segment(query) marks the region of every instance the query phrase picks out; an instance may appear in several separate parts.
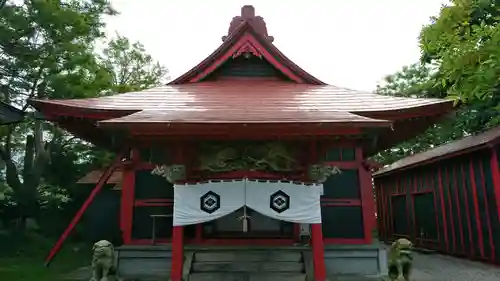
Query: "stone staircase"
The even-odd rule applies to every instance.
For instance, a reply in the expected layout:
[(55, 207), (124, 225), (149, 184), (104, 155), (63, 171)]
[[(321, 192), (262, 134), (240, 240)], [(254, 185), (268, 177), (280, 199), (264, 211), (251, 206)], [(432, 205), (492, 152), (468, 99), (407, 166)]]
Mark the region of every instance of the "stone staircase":
[(186, 281), (307, 281), (306, 272), (307, 262), (304, 261), (304, 255), (301, 250), (291, 249), (222, 249), (200, 250), (192, 252), (187, 259), (185, 266), (187, 276)]

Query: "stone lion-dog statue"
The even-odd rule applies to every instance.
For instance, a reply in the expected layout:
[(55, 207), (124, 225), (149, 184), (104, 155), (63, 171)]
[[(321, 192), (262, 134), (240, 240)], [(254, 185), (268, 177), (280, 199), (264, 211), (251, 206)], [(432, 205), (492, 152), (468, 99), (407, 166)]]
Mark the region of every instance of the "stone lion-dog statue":
[(93, 245), (92, 264), (92, 276), (90, 281), (116, 281), (115, 254), (114, 247), (112, 243), (106, 240), (100, 240)]
[(410, 276), (412, 268), (413, 256), (413, 246), (412, 242), (407, 239), (403, 238), (397, 240), (393, 242), (388, 252), (388, 270), (389, 280), (394, 281), (410, 281)]

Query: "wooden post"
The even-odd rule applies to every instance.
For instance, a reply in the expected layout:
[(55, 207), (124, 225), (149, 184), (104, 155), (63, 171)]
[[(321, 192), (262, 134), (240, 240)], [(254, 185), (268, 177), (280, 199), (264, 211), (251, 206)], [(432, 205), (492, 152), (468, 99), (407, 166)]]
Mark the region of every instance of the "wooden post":
[(311, 240), (313, 253), (314, 275), (314, 281), (326, 281), (326, 271), (324, 257), (324, 245), (322, 231), (322, 223), (316, 224), (311, 224)]
[(123, 244), (130, 244), (132, 239), (132, 230), (133, 218), (134, 204), (135, 182), (135, 167), (139, 159), (138, 149), (131, 149), (129, 157), (130, 161), (122, 167), (122, 175), (121, 198), (121, 225)]
[(173, 226), (172, 235), (172, 242), (171, 240), (172, 248), (171, 274), (171, 281), (182, 281), (184, 256), (183, 251), (183, 226)]
[(65, 241), (74, 228), (80, 220), (83, 215), (85, 211), (90, 205), (94, 199), (97, 194), (98, 194), (109, 178), (116, 169), (121, 162), (122, 157), (128, 149), (127, 150), (123, 150), (118, 153), (111, 165), (108, 166), (106, 170), (101, 176), (99, 180), (87, 199), (85, 201), (81, 207), (73, 218), (68, 226), (53, 247), (50, 252), (45, 261), (45, 266), (48, 266), (52, 260), (59, 251)]
[(360, 188), (362, 209), (363, 218), (364, 236), (365, 244), (372, 244), (372, 232), (374, 228), (376, 223), (375, 214), (375, 206), (371, 171), (363, 164), (363, 152), (361, 148), (356, 148), (356, 160), (358, 164), (359, 188)]

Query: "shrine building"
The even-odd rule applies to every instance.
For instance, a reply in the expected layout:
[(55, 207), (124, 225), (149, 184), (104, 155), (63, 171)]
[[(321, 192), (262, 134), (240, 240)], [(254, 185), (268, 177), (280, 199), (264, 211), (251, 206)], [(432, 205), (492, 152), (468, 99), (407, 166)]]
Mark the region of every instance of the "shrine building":
[[(421, 99), (386, 96), (328, 85), (306, 72), (277, 49), (262, 17), (256, 15), (253, 6), (243, 6), (240, 15), (233, 18), (219, 48), (192, 69), (166, 85), (145, 90), (95, 98), (64, 100), (31, 100), (31, 104), (49, 120), (84, 140), (117, 153), (111, 166), (97, 173), (96, 184), (89, 197), (47, 257), (47, 262), (51, 261), (84, 213), (112, 175), (119, 176), (114, 192), (119, 193), (118, 216), (108, 218), (118, 223), (124, 245), (118, 247), (118, 271), (121, 276), (169, 276), (170, 280), (208, 280), (208, 276), (241, 276), (242, 280), (326, 280), (328, 275), (343, 274), (378, 275), (384, 270), (384, 252), (373, 242), (372, 233), (376, 225), (372, 177), (367, 157), (417, 135), (452, 111), (452, 101), (436, 99)], [(297, 35), (297, 41), (312, 42)], [(312, 51), (315, 43), (309, 43)]]

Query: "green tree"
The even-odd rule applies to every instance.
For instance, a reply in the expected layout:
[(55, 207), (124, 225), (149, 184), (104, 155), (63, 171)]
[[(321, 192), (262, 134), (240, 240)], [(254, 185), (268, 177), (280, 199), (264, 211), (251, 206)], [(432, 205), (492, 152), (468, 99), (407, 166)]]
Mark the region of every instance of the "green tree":
[[(142, 90), (164, 84), (168, 78), (168, 69), (158, 61), (154, 60), (152, 56), (147, 53), (143, 45), (139, 42), (131, 43), (129, 39), (118, 34), (113, 38), (107, 41), (107, 45), (103, 50), (100, 60), (110, 74), (111, 78), (111, 82), (107, 89), (100, 94), (105, 95), (111, 95), (115, 94)], [(113, 154), (97, 147), (93, 147), (89, 156), (94, 168), (101, 168), (109, 164), (113, 158)]]
[(408, 66), (405, 66), (399, 71), (391, 75), (386, 76), (381, 84), (377, 85), (376, 92), (383, 95), (398, 96), (405, 97), (424, 98), (432, 97), (439, 98), (444, 98), (446, 94), (441, 87), (434, 87), (436, 73), (430, 65), (424, 64), (416, 63)]
[[(458, 108), (455, 113), (428, 128), (425, 132), (412, 139), (401, 143), (389, 149), (377, 154), (374, 159), (380, 163), (387, 164), (416, 153), (422, 152), (445, 143), (483, 130), (489, 126), (493, 118), (498, 114), (494, 106), (495, 99), (474, 99)], [(440, 80), (440, 74), (437, 69), (433, 71), (429, 65), (413, 64), (392, 75), (387, 76), (382, 84), (377, 86), (377, 93), (387, 95), (416, 98), (446, 98), (446, 87), (441, 84), (435, 82)]]
[(431, 22), (422, 29), (420, 36), (420, 46), (422, 53), (421, 62), (404, 68), (401, 71), (387, 77), (382, 85), (377, 87), (377, 92), (383, 94), (408, 97), (437, 98), (453, 98), (459, 106), (454, 117), (443, 120), (440, 124), (433, 125), (424, 133), (411, 140), (402, 143), (375, 156), (376, 160), (386, 164), (415, 153), (427, 150), (433, 147), (486, 129), (500, 123), (500, 90), (498, 77), (500, 77), (500, 30), (500, 2), (492, 0), (452, 0), (450, 5), (443, 6), (438, 16), (431, 18)]
[[(465, 102), (477, 99), (485, 99), (490, 100), (485, 106), (499, 109), (500, 101), (499, 97), (500, 57), (500, 2), (495, 0), (452, 0), (450, 5), (444, 6), (437, 17), (431, 18), (431, 23), (423, 28), (420, 38), (420, 45), (422, 52), (422, 61), (436, 66), (439, 70), (441, 79), (435, 82), (442, 84), (445, 88), (449, 97)], [(489, 120), (488, 126), (500, 124), (500, 114), (497, 114)]]
[(132, 43), (125, 37), (118, 35), (109, 41), (107, 46), (103, 51), (103, 55), (102, 60), (112, 75), (112, 86), (109, 90), (110, 93), (121, 93), (141, 90), (163, 84), (167, 79), (168, 69), (156, 61), (146, 51), (144, 47), (141, 43), (137, 42)]
[[(160, 85), (166, 78), (167, 70), (149, 55), (140, 43), (131, 43), (126, 37), (118, 36), (111, 40), (100, 55), (95, 52), (95, 42), (105, 38), (101, 31), (104, 26), (103, 16), (116, 14), (107, 1), (99, 0), (87, 1), (40, 1), (8, 2), (0, 11), (0, 88), (4, 101), (29, 111), (27, 100), (31, 98), (43, 99), (64, 98), (82, 98), (107, 95), (137, 90)], [(6, 177), (0, 186), (0, 201), (9, 200), (17, 205), (20, 218), (36, 217), (41, 208), (46, 208), (65, 201), (77, 190), (73, 188), (76, 180), (89, 170), (102, 167), (110, 161), (111, 154), (101, 148), (95, 147), (73, 136), (53, 125), (30, 117), (26, 122), (15, 126), (1, 127), (0, 132), (2, 143), (0, 150), (0, 157)]]
[[(446, 96), (446, 92), (440, 85), (436, 85), (435, 81), (438, 74), (431, 66), (417, 63), (409, 66), (405, 66), (399, 71), (394, 74), (386, 76), (382, 84), (378, 85), (376, 91), (378, 94), (413, 98), (442, 98)], [(423, 151), (447, 141), (448, 140), (458, 138), (463, 135), (461, 129), (452, 125), (452, 119), (448, 118), (441, 124), (437, 124), (432, 126), (424, 133), (410, 140), (401, 143), (374, 156), (375, 161), (384, 164), (388, 164), (405, 157)]]
[[(107, 89), (111, 79), (106, 67), (100, 64), (94, 53), (94, 41), (104, 36), (102, 29), (104, 25), (103, 16), (116, 14), (106, 0), (26, 1), (7, 1), (0, 11), (0, 88), (4, 101), (28, 110), (27, 99), (90, 97)], [(51, 147), (66, 136), (62, 131), (37, 119), (28, 119), (26, 123), (18, 126), (9, 126), (2, 136), (3, 140), (0, 149), (0, 156), (5, 164), (6, 182), (13, 192), (12, 196), (19, 209), (21, 219), (37, 216), (40, 184), (45, 167), (49, 164)]]

